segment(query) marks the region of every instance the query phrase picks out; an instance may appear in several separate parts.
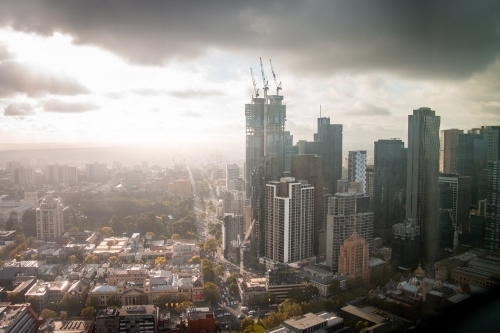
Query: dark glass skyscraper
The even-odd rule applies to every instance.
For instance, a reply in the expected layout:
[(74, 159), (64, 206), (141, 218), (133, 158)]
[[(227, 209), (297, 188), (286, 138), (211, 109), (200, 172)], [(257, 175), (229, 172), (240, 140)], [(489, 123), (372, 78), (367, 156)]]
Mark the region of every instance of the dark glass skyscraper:
[(500, 161), (488, 161), (487, 168), (488, 179), (487, 188), (487, 201), (486, 214), (484, 226), (484, 245), (485, 249), (495, 252), (500, 251)]
[(407, 165), (407, 150), (404, 146), (404, 141), (397, 139), (390, 140), (379, 140), (375, 142), (374, 153), (374, 193), (373, 200), (374, 222), (374, 236), (379, 237), (386, 241), (391, 238), (392, 228), (392, 224), (401, 223), (405, 220), (405, 209)]
[(439, 194), (438, 184), (439, 170), (439, 158), (440, 142), (439, 137), (440, 117), (435, 115), (435, 112), (429, 108), (421, 108), (413, 111), (413, 115), (408, 115), (408, 151), (407, 174), (406, 219), (415, 219), (420, 227), (421, 244), (420, 248), (421, 254), (428, 260), (433, 260), (438, 252), (439, 246), (438, 221), (439, 219), (439, 202), (438, 198)]
[(343, 129), (343, 125), (339, 124), (330, 124), (330, 118), (322, 117), (318, 119), (318, 133), (314, 133), (314, 142), (299, 141), (298, 145), (299, 149), (299, 154), (314, 154), (322, 157), (322, 169), (324, 186), (328, 189), (329, 193), (333, 194), (337, 192), (337, 181), (342, 178), (342, 151)]

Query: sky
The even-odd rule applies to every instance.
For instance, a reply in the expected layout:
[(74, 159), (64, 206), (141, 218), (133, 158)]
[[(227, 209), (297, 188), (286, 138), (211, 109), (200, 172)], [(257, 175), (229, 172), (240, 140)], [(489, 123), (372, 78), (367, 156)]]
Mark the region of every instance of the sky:
[(464, 129), (500, 123), (500, 3), (496, 1), (294, 1), (89, 1), (17, 0), (0, 2), (0, 150), (16, 144), (32, 145), (47, 143), (144, 145), (217, 144), (237, 145), (244, 153), (245, 131), (244, 103), (249, 103), (254, 93), (250, 71), (251, 67), (262, 96), (261, 56), (271, 93), (276, 90), (270, 66), (271, 59), (287, 108), (286, 128), (294, 134), (294, 140), (312, 140), (317, 118), (321, 114), (344, 126), (344, 151), (360, 149), (372, 151), (374, 140), (400, 137), (407, 142), (407, 116), (420, 107), (431, 107), (441, 118), (441, 129), (455, 128)]

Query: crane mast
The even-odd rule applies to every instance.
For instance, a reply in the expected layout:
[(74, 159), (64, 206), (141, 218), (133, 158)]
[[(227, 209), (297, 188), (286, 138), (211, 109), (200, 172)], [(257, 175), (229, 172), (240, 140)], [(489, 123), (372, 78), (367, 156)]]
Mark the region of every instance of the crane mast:
[(266, 79), (263, 67), (263, 65), (261, 57), (260, 57), (261, 75), (262, 75), (263, 83), (264, 97), (268, 96), (267, 95), (267, 90), (269, 89), (268, 85), (268, 81)]
[(270, 59), (271, 70), (272, 68), (272, 73), (276, 87), (276, 94), (279, 95), (279, 90), (282, 90), (282, 85), (281, 80), (278, 85), (277, 80), (277, 75), (275, 73), (274, 68), (272, 64), (272, 62)]
[(250, 68), (251, 74), (255, 96), (257, 99), (259, 96), (259, 88), (258, 90), (256, 82), (255, 80), (252, 68)]

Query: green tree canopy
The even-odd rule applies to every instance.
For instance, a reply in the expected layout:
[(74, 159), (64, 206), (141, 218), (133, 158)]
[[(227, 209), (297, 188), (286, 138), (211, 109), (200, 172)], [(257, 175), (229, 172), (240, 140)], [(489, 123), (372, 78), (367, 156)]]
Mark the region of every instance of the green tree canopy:
[(81, 317), (88, 319), (93, 318), (95, 310), (94, 307), (90, 306), (86, 306), (88, 307), (83, 308), (80, 314)]
[(48, 309), (44, 309), (41, 313), (40, 316), (44, 319), (48, 319), (55, 318), (56, 316), (56, 312), (52, 310)]
[(206, 301), (210, 302), (215, 303), (219, 300), (220, 296), (220, 291), (219, 287), (215, 284), (210, 282), (206, 282), (204, 285), (203, 290), (203, 295)]

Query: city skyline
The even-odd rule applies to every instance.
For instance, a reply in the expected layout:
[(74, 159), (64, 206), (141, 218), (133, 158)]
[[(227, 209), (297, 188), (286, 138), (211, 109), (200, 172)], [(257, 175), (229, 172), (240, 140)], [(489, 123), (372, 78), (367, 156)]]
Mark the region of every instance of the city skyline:
[(250, 72), (252, 67), (262, 97), (261, 56), (271, 93), (277, 90), (269, 62), (271, 58), (287, 104), (286, 128), (297, 140), (312, 140), (321, 106), (321, 116), (330, 117), (333, 123), (343, 125), (344, 151), (364, 149), (373, 157), (373, 143), (379, 139), (399, 138), (406, 143), (406, 116), (414, 109), (430, 107), (442, 117), (441, 129), (457, 128), (465, 130), (500, 121), (500, 99), (498, 95), (500, 67), (500, 49), (498, 45), (498, 23), (494, 18), (496, 4), (456, 2), (454, 6), (425, 2), (417, 4), (399, 3), (396, 8), (388, 1), (372, 4), (355, 1), (347, 3), (296, 2), (244, 4), (211, 3), (155, 4), (140, 5), (130, 2), (111, 3), (96, 3), (86, 6), (81, 2), (66, 3), (22, 1), (0, 5), (0, 135), (3, 150), (14, 144), (64, 143), (69, 144), (175, 144), (182, 141), (187, 145), (199, 142), (229, 142), (243, 152), (245, 120), (241, 105), (249, 102), (254, 94)]

